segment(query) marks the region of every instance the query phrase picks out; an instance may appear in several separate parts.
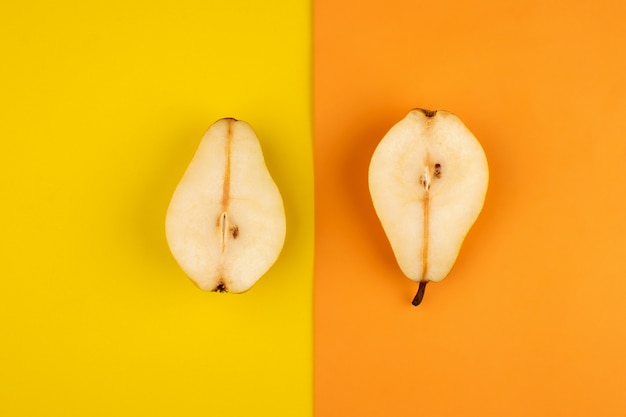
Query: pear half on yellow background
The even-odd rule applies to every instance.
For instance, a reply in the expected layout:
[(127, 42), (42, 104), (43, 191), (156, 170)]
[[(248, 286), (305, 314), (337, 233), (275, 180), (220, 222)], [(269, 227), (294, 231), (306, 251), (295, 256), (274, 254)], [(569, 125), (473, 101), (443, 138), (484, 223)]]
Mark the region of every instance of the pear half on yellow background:
[(196, 152), (172, 197), (166, 216), (166, 237), (172, 254), (186, 274), (202, 289), (208, 291), (239, 293), (247, 291), (276, 261), (282, 249), (286, 233), (286, 221), (282, 197), (266, 166), (259, 140), (249, 124), (230, 118), (225, 118), (214, 123), (204, 135)]
[(406, 117), (391, 128), (378, 145), (372, 157), (369, 168), (369, 188), (374, 207), (388, 239), (400, 268), (407, 277), (420, 284), (412, 304), (418, 305), (422, 300), (427, 282), (439, 282), (448, 275), (456, 260), (464, 239), (482, 209), (488, 185), (488, 166), (485, 154), (478, 141), (457, 116), (449, 112), (414, 109)]

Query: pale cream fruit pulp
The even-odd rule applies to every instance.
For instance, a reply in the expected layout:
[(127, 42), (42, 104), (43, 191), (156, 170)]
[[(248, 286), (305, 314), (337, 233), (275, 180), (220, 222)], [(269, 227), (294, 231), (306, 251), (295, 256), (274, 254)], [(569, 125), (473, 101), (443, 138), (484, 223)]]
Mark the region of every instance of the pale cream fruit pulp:
[(369, 169), (369, 187), (374, 206), (401, 270), (410, 279), (417, 282), (440, 281), (446, 277), (455, 263), (464, 238), (481, 211), (486, 193), (488, 181), (488, 165), (483, 149), (474, 136), (453, 113), (415, 109), (389, 130), (374, 152)]
[(175, 191), (169, 206), (166, 218), (166, 236), (172, 254), (186, 274), (203, 290), (238, 293), (248, 290), (276, 261), (283, 247), (286, 231), (286, 224), (283, 203), (280, 193), (266, 166), (260, 144), (252, 128), (245, 122), (229, 118), (219, 120), (208, 129), (185, 173)]

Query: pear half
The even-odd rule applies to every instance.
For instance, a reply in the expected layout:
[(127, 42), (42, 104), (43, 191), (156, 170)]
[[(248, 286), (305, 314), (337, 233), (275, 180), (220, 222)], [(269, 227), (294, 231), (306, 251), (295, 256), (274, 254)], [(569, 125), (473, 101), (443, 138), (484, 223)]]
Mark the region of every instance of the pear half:
[(464, 239), (482, 209), (488, 185), (488, 166), (485, 154), (478, 141), (457, 116), (449, 112), (413, 109), (406, 117), (391, 128), (378, 145), (372, 157), (369, 168), (369, 188), (375, 210), (390, 243), (399, 267), (408, 278), (420, 284), (413, 302), (416, 307), (422, 300), (427, 282), (439, 282), (448, 275), (456, 260)]
[(281, 195), (266, 166), (260, 144), (254, 131), (247, 123), (226, 117), (214, 123), (204, 135), (195, 154), (174, 193), (166, 215), (166, 236), (171, 252), (185, 273), (202, 289), (208, 291), (239, 293), (247, 291), (276, 261), (283, 247), (286, 231), (286, 221)]

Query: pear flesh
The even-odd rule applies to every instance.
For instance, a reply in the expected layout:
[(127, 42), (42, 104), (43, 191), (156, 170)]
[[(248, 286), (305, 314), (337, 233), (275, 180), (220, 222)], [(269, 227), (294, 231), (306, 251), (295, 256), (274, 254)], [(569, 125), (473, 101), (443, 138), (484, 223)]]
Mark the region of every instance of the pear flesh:
[(391, 128), (378, 145), (371, 159), (369, 170), (369, 188), (374, 207), (402, 272), (410, 279), (420, 283), (413, 305), (418, 305), (422, 300), (426, 284), (443, 280), (453, 267), (466, 235), (482, 210), (488, 183), (488, 166), (485, 154), (479, 142), (458, 117), (449, 112), (414, 109), (406, 117)]
[(214, 123), (204, 135), (195, 154), (174, 193), (166, 215), (166, 236), (171, 252), (185, 273), (202, 289), (208, 291), (239, 293), (247, 291), (276, 261), (283, 247), (286, 231), (286, 223), (283, 203), (281, 195), (266, 166), (260, 144), (254, 131), (246, 122), (225, 118)]

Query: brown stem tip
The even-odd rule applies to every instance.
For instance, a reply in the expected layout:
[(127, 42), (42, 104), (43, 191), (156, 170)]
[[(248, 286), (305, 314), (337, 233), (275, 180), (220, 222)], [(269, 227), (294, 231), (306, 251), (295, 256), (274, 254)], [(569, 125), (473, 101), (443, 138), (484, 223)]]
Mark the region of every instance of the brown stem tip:
[(417, 293), (412, 302), (413, 306), (417, 306), (421, 303), (424, 296), (426, 286), (428, 282), (429, 281), (420, 281), (419, 286)]
[(216, 292), (223, 293), (228, 292), (228, 290), (225, 284), (221, 279), (218, 283), (218, 284), (212, 291), (212, 292)]
[(421, 111), (427, 118), (431, 118), (435, 116), (437, 112), (437, 110), (430, 110), (419, 108), (418, 108), (415, 110)]

